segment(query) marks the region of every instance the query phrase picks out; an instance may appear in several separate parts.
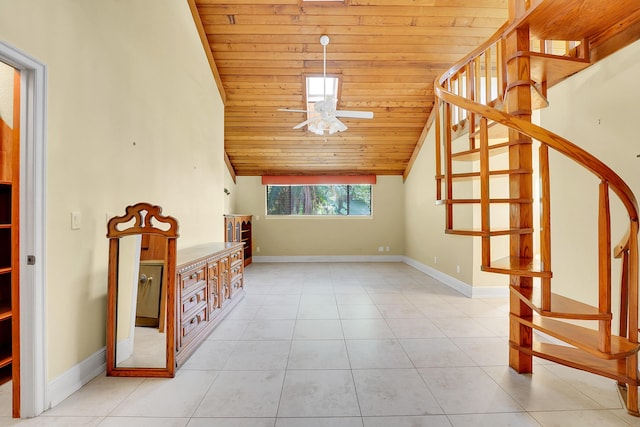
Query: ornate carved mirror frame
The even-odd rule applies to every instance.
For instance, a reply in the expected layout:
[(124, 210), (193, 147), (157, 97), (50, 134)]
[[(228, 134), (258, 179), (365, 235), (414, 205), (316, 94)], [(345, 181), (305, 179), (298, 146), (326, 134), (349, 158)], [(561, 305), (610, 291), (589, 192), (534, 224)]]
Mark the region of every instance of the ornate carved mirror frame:
[[(178, 224), (176, 218), (161, 215), (161, 207), (142, 202), (127, 207), (125, 215), (112, 218), (108, 223), (107, 237), (109, 241), (108, 284), (106, 363), (107, 362), (107, 376), (166, 377), (173, 377), (175, 373), (175, 294), (176, 241), (178, 236)], [(129, 364), (119, 364), (118, 349), (118, 295), (125, 281), (119, 275), (121, 262), (131, 262), (120, 258), (121, 250), (121, 238), (132, 235), (137, 239), (158, 237), (166, 238), (164, 253), (164, 270), (162, 274), (162, 283), (159, 314), (160, 320), (159, 332), (165, 331), (166, 343), (165, 347), (166, 363), (162, 367), (137, 366)], [(128, 302), (135, 307), (136, 300)], [(132, 320), (124, 319), (123, 323)], [(132, 293), (137, 295), (137, 289)]]

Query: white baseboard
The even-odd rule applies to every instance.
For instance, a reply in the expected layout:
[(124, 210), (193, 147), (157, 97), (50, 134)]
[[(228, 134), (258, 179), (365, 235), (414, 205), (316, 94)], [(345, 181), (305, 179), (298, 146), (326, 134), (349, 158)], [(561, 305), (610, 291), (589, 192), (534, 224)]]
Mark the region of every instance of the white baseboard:
[(440, 281), (444, 284), (470, 298), (499, 298), (508, 297), (509, 293), (509, 289), (508, 286), (477, 286), (475, 287), (468, 284), (420, 262), (408, 257), (404, 257), (404, 262), (422, 272)]
[(254, 256), (252, 258), (252, 262), (261, 263), (281, 263), (304, 262), (404, 262), (404, 256), (398, 255), (355, 255), (333, 256)]
[(106, 349), (104, 347), (48, 383), (47, 401), (45, 405), (45, 409), (49, 409), (57, 405), (90, 381), (97, 376), (106, 371)]

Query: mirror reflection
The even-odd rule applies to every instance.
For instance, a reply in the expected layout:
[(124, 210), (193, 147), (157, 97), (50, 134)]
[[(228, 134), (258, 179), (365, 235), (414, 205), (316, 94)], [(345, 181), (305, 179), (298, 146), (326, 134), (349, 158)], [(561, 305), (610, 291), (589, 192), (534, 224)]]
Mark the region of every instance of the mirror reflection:
[(123, 236), (119, 239), (118, 268), (118, 288), (116, 306), (116, 335), (115, 364), (117, 368), (141, 367), (146, 368), (165, 368), (167, 361), (166, 357), (165, 310), (166, 281), (164, 277), (167, 239), (163, 236), (147, 234)]

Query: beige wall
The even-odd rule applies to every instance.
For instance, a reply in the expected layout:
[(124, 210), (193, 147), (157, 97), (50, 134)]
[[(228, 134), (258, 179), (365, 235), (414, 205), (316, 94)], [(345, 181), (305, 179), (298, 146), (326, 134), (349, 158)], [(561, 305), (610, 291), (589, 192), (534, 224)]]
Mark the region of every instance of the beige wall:
[[(640, 194), (640, 145), (633, 125), (637, 120), (637, 101), (640, 97), (640, 87), (637, 83), (637, 77), (640, 73), (640, 41), (632, 45), (549, 90), (550, 107), (535, 113), (534, 119), (549, 129), (585, 148), (605, 162), (625, 180), (636, 194)], [(552, 252), (553, 256), (554, 287), (557, 291), (595, 304), (598, 289), (594, 286), (597, 275), (597, 210), (598, 180), (571, 162), (551, 153)], [(444, 206), (433, 206), (435, 201), (434, 130), (433, 126), (405, 185), (406, 219), (406, 256), (473, 286), (507, 285), (506, 276), (480, 272), (480, 239), (444, 235)], [(617, 243), (628, 225), (624, 210), (612, 194), (613, 244)], [(506, 255), (506, 238), (493, 240), (501, 252)], [(614, 260), (613, 275), (614, 287), (619, 283), (619, 264)], [(461, 274), (456, 274), (456, 265), (461, 265)], [(479, 212), (475, 212), (473, 220), (477, 222)]]
[[(315, 218), (311, 217), (303, 218), (265, 218), (265, 190), (260, 177), (237, 177), (237, 213), (254, 215), (253, 229), (254, 249), (254, 256), (282, 256), (399, 255), (403, 255), (404, 241), (404, 191), (401, 177), (379, 176), (373, 188), (372, 202), (373, 218)], [(378, 252), (378, 246), (389, 247), (390, 251)], [(256, 252), (259, 246), (260, 252)]]
[[(549, 92), (550, 107), (541, 111), (541, 122), (543, 126), (576, 143), (599, 158), (620, 175), (627, 183), (638, 197), (640, 190), (640, 145), (637, 132), (640, 66), (640, 41), (635, 43), (552, 88)], [(552, 153), (551, 158), (552, 253), (553, 257), (554, 286), (563, 294), (582, 298), (593, 303), (597, 300), (597, 222), (598, 180), (572, 162)], [(612, 192), (612, 244), (617, 243), (628, 226), (628, 219), (616, 196)], [(619, 260), (613, 260), (613, 286), (619, 285)]]
[[(417, 159), (405, 184), (405, 244), (404, 255), (416, 261), (468, 284), (472, 284), (473, 276), (473, 271), (480, 268), (472, 264), (473, 258), (473, 239), (466, 236), (445, 235), (445, 205), (435, 205), (436, 195), (434, 154), (435, 150), (435, 126), (432, 126)], [(461, 268), (457, 273), (457, 266)]]
[(227, 168), (225, 166), (225, 182), (224, 187), (228, 190), (230, 194), (225, 194), (224, 199), (225, 200), (224, 207), (225, 205), (224, 212), (226, 214), (228, 214), (236, 212), (237, 201), (237, 186)]
[[(56, 377), (105, 346), (107, 243), (106, 235), (106, 214), (122, 214), (126, 205), (146, 200), (163, 207), (163, 213), (178, 218), (180, 225), (179, 247), (206, 241), (223, 239), (223, 224), (225, 168), (223, 160), (223, 106), (216, 88), (186, 1), (164, 0), (119, 1), (115, 0), (20, 0), (0, 0), (0, 39), (46, 64), (48, 73), (46, 146), (46, 311), (49, 380)], [(82, 214), (81, 230), (70, 230), (70, 214), (73, 210)]]

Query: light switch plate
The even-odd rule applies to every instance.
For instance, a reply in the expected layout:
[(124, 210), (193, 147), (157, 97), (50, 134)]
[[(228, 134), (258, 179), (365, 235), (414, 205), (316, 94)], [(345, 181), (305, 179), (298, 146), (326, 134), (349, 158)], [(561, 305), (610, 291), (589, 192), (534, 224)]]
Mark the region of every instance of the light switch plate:
[(81, 213), (79, 212), (71, 212), (71, 228), (72, 230), (76, 230), (80, 229), (81, 225)]

